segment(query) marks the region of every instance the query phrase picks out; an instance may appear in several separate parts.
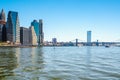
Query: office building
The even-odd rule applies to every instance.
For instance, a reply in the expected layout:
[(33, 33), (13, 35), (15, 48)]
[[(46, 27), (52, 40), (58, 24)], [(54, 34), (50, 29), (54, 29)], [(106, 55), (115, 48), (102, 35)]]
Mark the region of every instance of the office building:
[(29, 28), (21, 27), (20, 28), (20, 43), (23, 45), (29, 45), (30, 41), (29, 40), (29, 33), (30, 35), (29, 31), (30, 33)]
[(41, 18), (39, 21), (40, 33), (40, 45), (43, 45), (44, 43), (44, 38), (43, 25), (43, 20)]
[(5, 21), (5, 13), (3, 9), (2, 10), (0, 14), (0, 19), (1, 21)]
[(43, 24), (42, 20), (38, 20), (40, 21), (38, 23), (37, 20), (33, 20), (33, 22), (31, 22), (31, 26), (33, 26), (37, 37), (37, 41), (38, 45), (43, 45), (44, 36), (43, 31)]
[(90, 46), (91, 46), (91, 31), (87, 31), (87, 45)]
[(7, 36), (6, 29), (6, 25), (4, 23), (2, 30), (2, 42), (6, 42), (7, 40)]
[(6, 41), (6, 28), (5, 15), (3, 8), (2, 11), (0, 13), (0, 41)]
[(29, 33), (29, 40), (31, 41), (29, 41), (31, 45), (37, 45), (37, 35), (36, 34), (33, 26), (30, 26), (29, 30), (30, 28)]
[(57, 45), (57, 38), (52, 38), (52, 43), (53, 45)]
[(7, 21), (6, 27), (7, 31), (7, 41), (9, 41), (13, 43), (14, 44), (20, 44), (20, 27), (18, 15), (18, 12), (10, 11), (9, 10)]

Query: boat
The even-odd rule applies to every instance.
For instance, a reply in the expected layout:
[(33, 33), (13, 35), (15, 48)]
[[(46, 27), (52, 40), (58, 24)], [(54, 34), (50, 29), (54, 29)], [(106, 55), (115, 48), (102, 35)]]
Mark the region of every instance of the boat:
[(104, 47), (108, 48), (111, 46), (107, 45)]

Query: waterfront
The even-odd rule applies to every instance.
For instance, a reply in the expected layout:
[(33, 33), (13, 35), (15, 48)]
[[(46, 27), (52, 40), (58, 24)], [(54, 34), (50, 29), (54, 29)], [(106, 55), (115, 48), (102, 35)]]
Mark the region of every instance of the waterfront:
[(0, 80), (119, 80), (120, 78), (120, 47), (112, 47), (108, 48), (102, 47), (91, 47), (87, 46), (89, 47), (43, 47), (17, 48), (0, 48)]

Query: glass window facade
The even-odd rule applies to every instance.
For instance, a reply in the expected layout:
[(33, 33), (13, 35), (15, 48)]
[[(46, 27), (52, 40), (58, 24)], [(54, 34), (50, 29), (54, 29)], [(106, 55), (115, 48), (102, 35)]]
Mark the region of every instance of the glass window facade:
[(18, 12), (9, 11), (7, 21), (7, 40), (14, 43), (20, 43), (20, 28), (18, 16)]
[(37, 41), (38, 45), (42, 45), (43, 43), (43, 37), (44, 39), (43, 34), (43, 30), (42, 19), (41, 21), (40, 19), (38, 23), (37, 20), (33, 20), (33, 22), (31, 22), (31, 26), (33, 26), (37, 37)]
[(37, 36), (38, 38), (40, 33), (39, 23), (39, 21), (38, 23), (35, 19), (31, 24), (31, 26), (35, 26), (34, 27), (35, 32)]
[(91, 44), (91, 31), (87, 31), (87, 45), (90, 46)]

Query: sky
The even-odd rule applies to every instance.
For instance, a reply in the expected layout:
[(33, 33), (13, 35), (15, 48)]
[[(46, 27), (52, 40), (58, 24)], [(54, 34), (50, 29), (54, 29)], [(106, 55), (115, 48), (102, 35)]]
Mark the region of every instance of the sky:
[(44, 39), (46, 41), (51, 41), (53, 37), (57, 38), (57, 41), (67, 41), (65, 42), (71, 41), (77, 38), (80, 40), (78, 41), (86, 41), (87, 35), (87, 31), (91, 30), (92, 32), (92, 41), (97, 41), (95, 40), (104, 41), (120, 41), (120, 0), (0, 0), (0, 9), (2, 9), (3, 8), (6, 14), (6, 18), (7, 20), (7, 15), (9, 11), (15, 11), (19, 13), (19, 18), (20, 26), (26, 27), (28, 28), (31, 24), (31, 22), (35, 19), (37, 20), (42, 19), (43, 21)]

